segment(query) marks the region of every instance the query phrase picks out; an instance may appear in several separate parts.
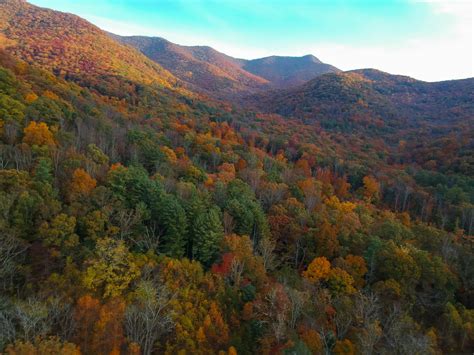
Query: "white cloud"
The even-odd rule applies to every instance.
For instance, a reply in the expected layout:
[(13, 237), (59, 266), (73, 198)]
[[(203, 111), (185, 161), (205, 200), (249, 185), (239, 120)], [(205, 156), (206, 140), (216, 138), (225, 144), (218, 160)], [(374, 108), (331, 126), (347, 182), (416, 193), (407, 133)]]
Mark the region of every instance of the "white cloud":
[(210, 38), (206, 38), (200, 35), (193, 34), (188, 31), (177, 31), (164, 28), (157, 26), (153, 28), (120, 21), (112, 20), (107, 18), (94, 16), (83, 16), (88, 20), (102, 29), (112, 33), (124, 36), (138, 35), (149, 36), (155, 36), (164, 38), (176, 44), (193, 46), (200, 45), (210, 46), (219, 51), (228, 55), (238, 58), (253, 58), (262, 57), (274, 54), (263, 48), (259, 48), (248, 46), (241, 46), (233, 44), (230, 42), (224, 42)]

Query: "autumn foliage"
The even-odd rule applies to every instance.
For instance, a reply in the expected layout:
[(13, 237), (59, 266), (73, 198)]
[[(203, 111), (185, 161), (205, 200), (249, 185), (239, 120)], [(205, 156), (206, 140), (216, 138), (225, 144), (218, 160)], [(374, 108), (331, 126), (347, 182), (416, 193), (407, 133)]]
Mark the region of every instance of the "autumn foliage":
[[(438, 83), (424, 83), (375, 71), (324, 75), (302, 87), (270, 94), (250, 111), (243, 104), (218, 103), (190, 90), (168, 72), (132, 48), (124, 46), (82, 19), (35, 7), (23, 1), (9, 0), (0, 3), (0, 32), (15, 43), (0, 53), (0, 353), (13, 354), (394, 354), (470, 353), (474, 345), (472, 249), (473, 222), (472, 117), (472, 80)], [(254, 111), (268, 105), (284, 115)], [(434, 120), (436, 111), (444, 116)]]

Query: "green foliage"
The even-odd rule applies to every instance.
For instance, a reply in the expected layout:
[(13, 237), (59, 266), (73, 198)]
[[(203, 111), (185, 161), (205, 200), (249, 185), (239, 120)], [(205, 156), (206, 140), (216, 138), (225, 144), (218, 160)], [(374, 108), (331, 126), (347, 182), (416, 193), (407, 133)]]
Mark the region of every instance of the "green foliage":
[(166, 255), (177, 258), (184, 256), (185, 252), (186, 242), (187, 220), (185, 211), (174, 196), (167, 194), (165, 194), (159, 203), (156, 213), (158, 219), (157, 221), (163, 232), (160, 242), (160, 248)]
[(219, 210), (214, 207), (205, 212), (198, 215), (194, 221), (193, 228), (193, 257), (204, 265), (209, 266), (216, 260), (220, 247), (220, 243), (224, 234)]
[[(18, 41), (11, 53), (36, 64), (31, 66), (0, 50), (0, 313), (0, 349), (55, 350), (100, 349), (95, 353), (232, 353), (298, 353), (340, 352), (371, 353), (468, 353), (474, 342), (472, 300), (474, 285), (472, 242), (473, 196), (471, 131), (469, 122), (471, 107), (464, 92), (454, 95), (456, 84), (466, 92), (470, 82), (446, 83), (443, 89), (371, 71), (327, 75), (291, 92), (274, 107), (290, 117), (247, 112), (240, 108), (212, 103), (179, 87), (172, 76), (128, 47), (122, 46), (78, 18), (37, 9), (25, 2), (9, 1), (0, 3), (0, 19), (7, 13), (8, 34)], [(47, 133), (47, 140), (23, 139), (20, 133), (32, 123)], [(399, 100), (414, 100), (418, 88), (427, 100), (408, 107)], [(438, 109), (446, 114), (446, 122), (425, 119)], [(64, 56), (57, 56), (51, 41), (66, 48)], [(437, 102), (441, 92), (446, 93), (446, 108)], [(151, 335), (129, 331), (152, 329)], [(72, 36), (64, 44), (63, 32)], [(400, 111), (409, 121), (400, 120)]]

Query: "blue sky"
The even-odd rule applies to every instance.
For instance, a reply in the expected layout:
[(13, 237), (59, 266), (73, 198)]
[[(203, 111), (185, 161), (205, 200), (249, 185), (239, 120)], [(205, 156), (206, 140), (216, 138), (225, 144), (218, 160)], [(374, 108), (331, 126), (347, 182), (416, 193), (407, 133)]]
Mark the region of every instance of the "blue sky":
[(255, 0), (40, 0), (31, 0), (32, 4), (74, 13), (109, 31), (124, 35), (154, 35), (163, 37), (176, 43), (188, 45), (209, 45), (229, 55), (244, 58), (255, 58), (274, 54), (296, 56), (313, 53), (322, 60), (346, 70), (369, 67), (373, 67), (393, 73), (409, 75), (419, 79), (430, 81), (469, 77), (473, 77), (473, 5), (471, 0)]

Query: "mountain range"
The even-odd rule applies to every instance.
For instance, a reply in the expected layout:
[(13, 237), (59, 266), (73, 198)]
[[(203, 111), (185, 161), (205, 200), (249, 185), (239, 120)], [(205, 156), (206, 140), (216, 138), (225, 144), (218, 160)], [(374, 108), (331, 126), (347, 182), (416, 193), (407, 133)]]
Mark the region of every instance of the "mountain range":
[(112, 38), (122, 43), (132, 46), (185, 82), (189, 83), (191, 87), (209, 94), (209, 95), (227, 99), (273, 88), (281, 88), (299, 85), (319, 75), (339, 71), (333, 66), (323, 63), (311, 54), (301, 57), (288, 57), (274, 56), (251, 60), (239, 59), (223, 54), (208, 46), (183, 46), (172, 43), (162, 38), (156, 37), (131, 36), (127, 37), (110, 34)]
[(474, 228), (474, 78), (430, 83), (373, 69), (342, 71), (311, 56), (237, 59), (205, 46), (182, 46), (157, 37), (122, 37), (106, 32), (78, 16), (35, 6), (23, 0), (0, 0), (0, 354), (306, 354), (471, 354), (474, 347), (474, 258), (472, 243)]

